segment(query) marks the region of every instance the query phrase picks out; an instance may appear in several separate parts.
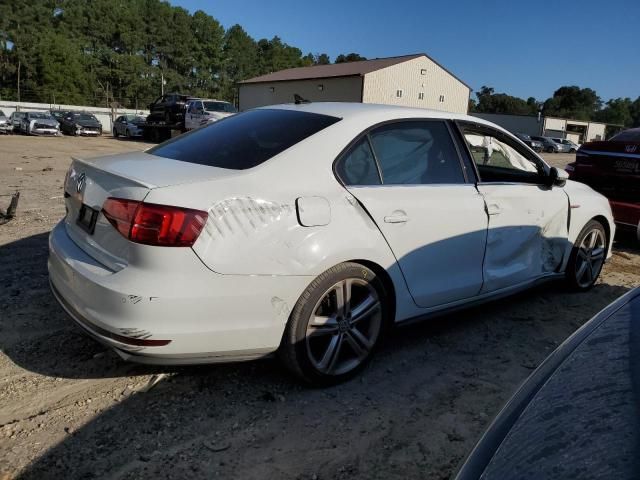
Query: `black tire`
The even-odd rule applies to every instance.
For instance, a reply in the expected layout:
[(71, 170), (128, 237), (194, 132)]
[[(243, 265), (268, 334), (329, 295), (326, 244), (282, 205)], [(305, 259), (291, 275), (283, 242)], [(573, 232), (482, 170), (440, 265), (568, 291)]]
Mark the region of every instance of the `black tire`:
[[(315, 386), (327, 386), (342, 382), (352, 377), (365, 368), (386, 335), (390, 323), (389, 301), (383, 282), (371, 269), (358, 263), (348, 262), (333, 267), (319, 275), (306, 289), (296, 304), (289, 318), (278, 353), (285, 366), (298, 377)], [(343, 310), (339, 306), (338, 295), (343, 295), (348, 290), (351, 300)], [(318, 318), (326, 318), (326, 323), (315, 324)], [(330, 314), (334, 311), (347, 312), (346, 314)], [(318, 366), (326, 363), (327, 367)], [(317, 357), (322, 357), (318, 363)]]
[(114, 138), (118, 138), (119, 136), (119, 135), (116, 128), (114, 128), (113, 131), (113, 136)]
[[(577, 238), (572, 250), (565, 272), (565, 282), (570, 289), (577, 291), (587, 291), (593, 287), (602, 269), (607, 254), (608, 244), (608, 240), (605, 229), (601, 222), (594, 220), (590, 220), (581, 231)], [(590, 235), (596, 235), (596, 247), (585, 248), (585, 243), (589, 244), (591, 239)]]
[(554, 148), (552, 147), (547, 147), (546, 152), (549, 153), (554, 153)]
[(125, 137), (128, 139), (132, 138), (131, 137), (129, 129), (127, 128), (125, 131)]

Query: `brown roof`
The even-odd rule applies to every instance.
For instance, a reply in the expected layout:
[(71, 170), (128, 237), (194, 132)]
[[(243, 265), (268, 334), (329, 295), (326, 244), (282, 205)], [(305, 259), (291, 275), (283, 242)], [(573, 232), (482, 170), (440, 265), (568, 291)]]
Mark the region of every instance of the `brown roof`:
[(467, 84), (463, 82), (457, 77), (425, 54), (416, 54), (342, 63), (293, 68), (283, 70), (252, 78), (239, 82), (241, 84), (313, 79), (333, 77), (360, 76), (375, 71), (410, 60), (424, 56), (430, 59), (466, 86), (470, 88)]

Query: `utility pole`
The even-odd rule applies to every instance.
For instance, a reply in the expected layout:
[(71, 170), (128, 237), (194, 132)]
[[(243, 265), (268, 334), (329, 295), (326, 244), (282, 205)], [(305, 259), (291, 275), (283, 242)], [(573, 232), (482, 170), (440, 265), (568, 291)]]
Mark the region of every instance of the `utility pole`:
[(162, 70), (161, 73), (161, 96), (164, 96), (164, 78)]
[(20, 103), (20, 79), (21, 65), (21, 61), (19, 60), (17, 76), (17, 95), (18, 103)]

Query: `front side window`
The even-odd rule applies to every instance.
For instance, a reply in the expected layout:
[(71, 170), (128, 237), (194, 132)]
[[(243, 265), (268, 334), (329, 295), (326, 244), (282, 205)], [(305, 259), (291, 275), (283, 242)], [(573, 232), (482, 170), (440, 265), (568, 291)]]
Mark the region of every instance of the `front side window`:
[(446, 124), (441, 121), (408, 121), (394, 123), (377, 128), (370, 133), (371, 142), (381, 170), (383, 184), (407, 185), (424, 184), (453, 184), (466, 183), (458, 154)]
[(482, 182), (513, 182), (540, 183), (542, 171), (542, 167), (515, 142), (510, 140), (503, 134), (486, 129), (475, 129), (471, 127), (463, 127), (463, 134), (472, 157), (477, 167)]

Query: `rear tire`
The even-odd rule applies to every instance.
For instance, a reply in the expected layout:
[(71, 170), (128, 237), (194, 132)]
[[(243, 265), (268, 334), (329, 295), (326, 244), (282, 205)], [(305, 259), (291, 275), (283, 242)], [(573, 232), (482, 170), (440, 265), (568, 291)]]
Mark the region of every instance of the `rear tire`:
[(565, 273), (565, 281), (570, 288), (577, 291), (587, 291), (593, 287), (601, 271), (606, 258), (608, 242), (604, 226), (598, 220), (592, 220), (587, 223), (578, 236), (571, 253)]
[(333, 267), (320, 275), (313, 281), (301, 296), (290, 315), (278, 353), (285, 366), (297, 376), (312, 385), (325, 386), (340, 383), (354, 376), (366, 366), (379, 346), (388, 329), (390, 316), (388, 310), (388, 297), (382, 281), (372, 270), (358, 263), (348, 262)]

